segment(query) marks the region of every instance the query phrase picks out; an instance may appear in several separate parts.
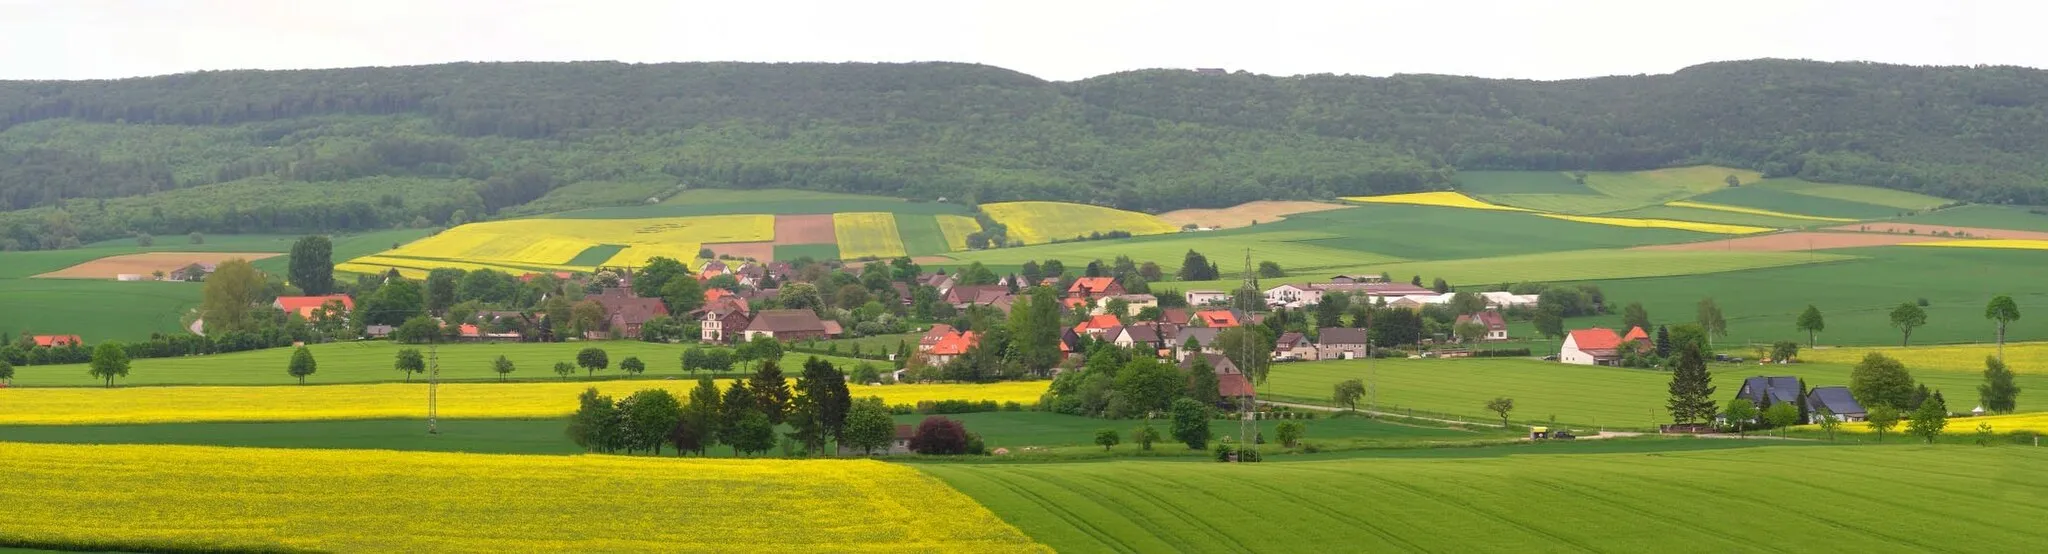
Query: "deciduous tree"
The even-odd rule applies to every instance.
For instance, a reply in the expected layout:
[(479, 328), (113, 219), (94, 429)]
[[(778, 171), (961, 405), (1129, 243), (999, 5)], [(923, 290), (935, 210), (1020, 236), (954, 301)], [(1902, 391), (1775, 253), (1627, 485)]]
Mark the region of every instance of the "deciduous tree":
[(1120, 434), (1114, 428), (1101, 428), (1096, 431), (1094, 437), (1094, 444), (1102, 446), (1106, 452), (1107, 451), (1121, 442)]
[(1876, 434), (1878, 442), (1882, 442), (1885, 434), (1898, 425), (1900, 416), (1898, 410), (1889, 404), (1870, 405), (1866, 409), (1866, 424)]
[(1496, 414), (1501, 419), (1503, 428), (1509, 427), (1509, 418), (1510, 414), (1515, 408), (1515, 404), (1512, 398), (1504, 397), (1497, 397), (1494, 399), (1490, 400), (1485, 403), (1485, 409)]
[(1922, 438), (1926, 443), (1931, 444), (1941, 435), (1948, 422), (1948, 412), (1944, 402), (1932, 399), (1923, 403), (1913, 411), (1911, 418), (1907, 425), (1907, 430), (1909, 434)]
[(553, 367), (554, 371), (564, 382), (568, 376), (574, 374), (575, 366), (568, 362), (557, 362)]
[(115, 377), (125, 377), (129, 374), (130, 362), (125, 350), (119, 342), (113, 341), (106, 341), (101, 343), (94, 349), (90, 359), (89, 368), (89, 373), (92, 377), (103, 379), (107, 388), (111, 388)]
[(323, 295), (331, 293), (334, 289), (332, 250), (332, 244), (328, 237), (320, 235), (313, 235), (299, 238), (290, 249), (288, 275), (290, 284), (297, 287), (307, 295)]
[(515, 365), (508, 357), (501, 355), (496, 358), (493, 363), (493, 371), (499, 375), (502, 382), (508, 379), (509, 374), (515, 371)]
[(1171, 407), (1172, 417), (1172, 434), (1174, 439), (1185, 444), (1192, 450), (1202, 450), (1206, 448), (1210, 435), (1209, 421), (1210, 408), (1193, 399), (1181, 398), (1173, 402)]
[(418, 349), (408, 348), (397, 351), (393, 368), (404, 373), (406, 382), (410, 381), (412, 375), (426, 372), (426, 366), (424, 357)]
[(934, 415), (926, 418), (917, 426), (911, 439), (909, 447), (917, 453), (930, 455), (954, 455), (967, 453), (969, 437), (962, 423), (949, 418)]
[(1357, 404), (1366, 392), (1364, 384), (1359, 379), (1350, 379), (1338, 383), (1334, 386), (1333, 399), (1334, 403), (1353, 411), (1357, 410)]
[(666, 389), (654, 388), (640, 390), (619, 401), (619, 409), (624, 427), (623, 433), (628, 451), (650, 451), (656, 455), (660, 454), (662, 445), (681, 419), (681, 403)]
[(1762, 418), (1771, 428), (1781, 430), (1799, 423), (1800, 414), (1797, 406), (1791, 402), (1777, 402), (1762, 411)]
[(288, 364), (288, 374), (296, 378), (300, 385), (304, 385), (306, 377), (315, 373), (317, 369), (317, 364), (311, 352), (304, 346), (296, 348)]
[(708, 376), (699, 379), (696, 386), (689, 393), (689, 402), (682, 406), (678, 424), (688, 429), (687, 433), (671, 439), (679, 452), (694, 452), (702, 455), (710, 447), (718, 443), (721, 430), (722, 396), (714, 381)]
[(620, 362), (619, 366), (622, 372), (632, 376), (637, 376), (642, 374), (646, 369), (645, 363), (636, 357), (630, 356), (625, 358)]
[(1912, 406), (1911, 399), (1915, 389), (1914, 380), (1903, 364), (1897, 360), (1876, 352), (1870, 352), (1853, 368), (1850, 380), (1849, 389), (1858, 402), (1867, 408), (1883, 405), (1904, 409)]
[(1279, 423), (1276, 427), (1276, 438), (1285, 447), (1291, 448), (1297, 446), (1301, 438), (1305, 435), (1306, 425), (1300, 421), (1286, 420)]
[(1985, 410), (1999, 414), (2010, 413), (2016, 410), (2016, 398), (2021, 390), (2016, 384), (2014, 374), (1999, 357), (1986, 357), (1986, 369), (1983, 373), (1984, 383), (1978, 387), (1981, 403)]
[(2012, 322), (2020, 319), (2020, 312), (2015, 302), (2010, 296), (2000, 295), (1991, 299), (1986, 308), (1985, 317), (1996, 322), (1996, 339), (1998, 346), (1998, 359), (2003, 360), (2003, 344), (2005, 340), (2007, 327)]
[(894, 439), (895, 425), (888, 409), (879, 397), (868, 397), (851, 402), (839, 443), (849, 450), (860, 451), (863, 455), (870, 454), (877, 449), (887, 449)]
[(1703, 298), (1697, 305), (1696, 323), (1712, 338), (1725, 338), (1727, 334), (1727, 324), (1722, 312), (1713, 298)]
[(1154, 443), (1160, 440), (1161, 437), (1159, 432), (1151, 423), (1151, 419), (1147, 418), (1137, 427), (1133, 431), (1132, 442), (1139, 444), (1141, 450), (1150, 451)]
[(1823, 315), (1816, 306), (1808, 305), (1804, 311), (1799, 315), (1796, 321), (1796, 329), (1809, 333), (1809, 349), (1815, 345), (1817, 334), (1825, 329), (1825, 321)]
[(1746, 430), (1755, 424), (1759, 414), (1756, 405), (1747, 398), (1736, 398), (1728, 402), (1725, 412), (1726, 422), (1738, 431), (1739, 436), (1746, 436)]
[(606, 369), (610, 366), (608, 354), (604, 349), (593, 347), (587, 347), (580, 350), (576, 357), (576, 364), (587, 371), (587, 378), (594, 377), (594, 371)]
[(1901, 304), (1891, 312), (1890, 317), (1891, 325), (1902, 332), (1902, 346), (1909, 345), (1911, 332), (1916, 328), (1925, 325), (1927, 321), (1927, 315), (1921, 307), (1913, 303), (1909, 302)]
[(1829, 441), (1835, 440), (1835, 434), (1842, 424), (1842, 419), (1835, 414), (1826, 405), (1820, 405), (1814, 412), (1815, 422), (1827, 435)]
[(239, 257), (219, 263), (214, 273), (206, 277), (202, 293), (201, 314), (207, 335), (220, 336), (230, 332), (251, 330), (254, 325), (252, 314), (265, 286), (262, 274), (249, 262)]
[(1623, 314), (1623, 327), (1628, 328), (1639, 327), (1646, 330), (1654, 329), (1645, 308), (1638, 302), (1632, 302), (1624, 307)]

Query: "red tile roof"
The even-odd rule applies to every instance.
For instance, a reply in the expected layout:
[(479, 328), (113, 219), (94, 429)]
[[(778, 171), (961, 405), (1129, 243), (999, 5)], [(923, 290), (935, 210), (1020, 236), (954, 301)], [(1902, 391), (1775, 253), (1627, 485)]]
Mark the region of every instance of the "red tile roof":
[(1111, 286), (1115, 285), (1114, 277), (1083, 277), (1078, 279), (1070, 286), (1068, 293), (1072, 294), (1085, 295), (1100, 293), (1108, 290)]
[(1648, 340), (1650, 336), (1639, 326), (1637, 327), (1632, 327), (1628, 333), (1623, 336), (1621, 340), (1625, 341)]
[(924, 349), (928, 349), (949, 335), (956, 335), (955, 329), (951, 325), (941, 323), (933, 325), (931, 329), (920, 338), (919, 346)]
[(344, 311), (352, 311), (354, 307), (353, 299), (349, 295), (343, 294), (320, 296), (280, 296), (275, 299), (273, 306), (278, 308), (287, 313), (294, 314), (309, 318), (312, 313), (331, 300), (337, 300), (341, 302)]
[(478, 326), (471, 324), (463, 324), (459, 326), (459, 333), (461, 337), (477, 338), (483, 336)]
[(1244, 374), (1240, 373), (1221, 373), (1217, 376), (1220, 396), (1224, 398), (1255, 397), (1255, 390)]
[(1196, 313), (1195, 317), (1200, 319), (1205, 327), (1220, 328), (1238, 327), (1239, 323), (1235, 314), (1228, 310), (1205, 310)]
[(1570, 338), (1578, 349), (1582, 351), (1597, 350), (1613, 350), (1618, 348), (1622, 339), (1610, 329), (1602, 328), (1589, 329), (1576, 330), (1570, 331)]
[(703, 295), (705, 304), (710, 304), (722, 298), (734, 295), (729, 291), (722, 288), (709, 288), (704, 291)]
[(71, 345), (82, 345), (82, 339), (77, 335), (35, 335), (31, 337), (37, 346), (42, 347), (47, 347)]
[(1093, 331), (1099, 331), (1122, 325), (1120, 321), (1114, 314), (1102, 314), (1093, 316), (1089, 319), (1077, 325), (1074, 329), (1077, 333), (1087, 333)]
[(969, 349), (978, 342), (978, 335), (972, 331), (962, 333), (948, 333), (932, 346), (929, 354), (944, 356), (956, 356), (964, 354)]

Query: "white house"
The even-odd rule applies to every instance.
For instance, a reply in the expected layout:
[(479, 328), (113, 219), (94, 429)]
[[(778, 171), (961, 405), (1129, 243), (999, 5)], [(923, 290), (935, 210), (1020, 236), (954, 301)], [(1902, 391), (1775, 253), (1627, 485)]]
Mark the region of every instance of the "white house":
[(1227, 304), (1230, 299), (1230, 294), (1222, 291), (1210, 290), (1192, 290), (1185, 293), (1186, 304), (1191, 307), (1197, 307), (1215, 304)]
[(1284, 284), (1264, 291), (1265, 302), (1270, 306), (1290, 308), (1297, 308), (1322, 302), (1323, 290), (1312, 286), (1300, 286), (1289, 284)]
[(1094, 307), (1091, 311), (1091, 315), (1099, 315), (1107, 313), (1107, 306), (1111, 300), (1122, 300), (1126, 302), (1125, 314), (1118, 314), (1130, 318), (1146, 308), (1158, 308), (1158, 301), (1156, 296), (1149, 294), (1122, 294), (1124, 295), (1105, 296), (1097, 298)]
[(1611, 365), (1619, 360), (1619, 350), (1622, 342), (1621, 337), (1611, 330), (1603, 328), (1586, 329), (1570, 331), (1561, 348), (1558, 357), (1560, 362), (1581, 365)]
[(1488, 306), (1495, 309), (1507, 309), (1521, 307), (1535, 307), (1541, 295), (1518, 295), (1507, 292), (1494, 291), (1480, 293), (1481, 297), (1485, 300)]

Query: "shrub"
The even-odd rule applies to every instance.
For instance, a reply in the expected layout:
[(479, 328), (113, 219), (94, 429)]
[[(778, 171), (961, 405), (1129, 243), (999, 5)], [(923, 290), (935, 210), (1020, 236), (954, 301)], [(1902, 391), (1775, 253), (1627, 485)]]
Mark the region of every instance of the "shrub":
[(969, 437), (963, 425), (958, 421), (940, 416), (929, 416), (917, 426), (909, 445), (912, 450), (921, 454), (936, 455), (954, 455), (969, 453)]
[(1283, 446), (1290, 447), (1296, 446), (1301, 438), (1305, 435), (1306, 425), (1302, 423), (1294, 421), (1289, 421), (1281, 423), (1277, 426), (1276, 431), (1277, 437)]

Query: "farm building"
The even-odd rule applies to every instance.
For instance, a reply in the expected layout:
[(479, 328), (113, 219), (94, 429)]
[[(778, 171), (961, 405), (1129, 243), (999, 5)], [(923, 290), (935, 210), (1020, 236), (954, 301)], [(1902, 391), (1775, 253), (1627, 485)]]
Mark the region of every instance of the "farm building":
[(1790, 403), (1799, 401), (1803, 385), (1798, 377), (1780, 376), (1773, 377), (1758, 376), (1745, 379), (1735, 398), (1746, 399), (1759, 408), (1778, 403)]
[(175, 281), (196, 282), (202, 281), (215, 270), (215, 264), (209, 264), (193, 263), (172, 271), (168, 275), (169, 280)]
[(754, 315), (744, 330), (744, 339), (749, 340), (759, 336), (764, 336), (785, 342), (800, 340), (829, 338), (828, 327), (813, 311), (800, 309), (784, 309), (782, 310), (764, 310)]
[(1622, 342), (1620, 335), (1609, 329), (1599, 328), (1570, 331), (1561, 347), (1558, 357), (1559, 362), (1582, 365), (1614, 365), (1620, 361), (1619, 349)]
[(1227, 292), (1212, 290), (1192, 290), (1185, 293), (1186, 304), (1191, 307), (1196, 307), (1228, 303), (1231, 297)]
[(315, 311), (319, 310), (330, 301), (339, 302), (344, 313), (352, 311), (355, 306), (352, 298), (345, 294), (334, 294), (321, 296), (280, 296), (275, 299), (272, 306), (289, 314), (295, 314), (308, 320), (312, 319)]
[(941, 340), (947, 336), (957, 334), (955, 328), (950, 325), (942, 323), (938, 323), (933, 325), (926, 333), (921, 336), (917, 348), (917, 352), (924, 352), (928, 351)]
[(47, 348), (69, 346), (82, 346), (83, 342), (79, 335), (31, 335), (30, 340), (38, 347), (43, 347)]
[(1316, 348), (1316, 359), (1351, 359), (1365, 357), (1367, 350), (1367, 334), (1365, 329), (1342, 327), (1326, 327), (1318, 330), (1318, 336)]
[(1842, 421), (1857, 422), (1866, 420), (1867, 412), (1855, 399), (1847, 387), (1839, 386), (1828, 386), (1809, 389), (1806, 400), (1808, 413), (1815, 417), (1824, 406), (1837, 419)]
[(839, 447), (838, 456), (873, 455), (898, 455), (911, 453), (910, 443), (914, 433), (914, 426), (906, 424), (899, 424), (895, 426), (895, 431), (889, 446), (883, 449), (872, 452), (863, 452), (851, 449), (843, 445)]
[(1307, 338), (1302, 332), (1289, 332), (1282, 335), (1277, 339), (1273, 359), (1277, 361), (1311, 361), (1319, 359), (1314, 343)]
[(1158, 304), (1157, 296), (1147, 294), (1123, 294), (1119, 295), (1100, 297), (1096, 299), (1092, 314), (1100, 314), (1107, 313), (1108, 304), (1113, 300), (1121, 300), (1127, 303), (1123, 314), (1117, 314), (1127, 317), (1134, 316), (1145, 308), (1156, 308)]
[(970, 306), (977, 305), (996, 306), (1006, 311), (1013, 300), (1008, 288), (1000, 285), (979, 285), (977, 286), (955, 286), (944, 294), (943, 300), (957, 309), (965, 309)]
[(1540, 299), (1540, 295), (1533, 294), (1525, 295), (1519, 295), (1500, 291), (1480, 292), (1479, 294), (1486, 302), (1489, 308), (1496, 309), (1506, 309), (1522, 307), (1535, 307)]
[[(1206, 361), (1217, 375), (1219, 392), (1224, 402), (1234, 404), (1242, 402), (1252, 402), (1256, 400), (1256, 392), (1251, 382), (1228, 357), (1217, 354), (1203, 354), (1200, 359)], [(1190, 356), (1179, 363), (1179, 367), (1184, 370), (1194, 369), (1197, 358)]]
[(1481, 340), (1494, 341), (1508, 340), (1508, 328), (1504, 318), (1499, 311), (1487, 310), (1475, 314), (1461, 315), (1456, 318), (1455, 325), (1462, 326), (1469, 322), (1476, 321), (1485, 326), (1486, 331)]
[(588, 297), (603, 307), (606, 315), (602, 330), (594, 331), (586, 338), (602, 338), (609, 334), (624, 338), (640, 338), (642, 326), (649, 320), (658, 317), (670, 315), (666, 306), (659, 298), (639, 297), (626, 288), (606, 288), (600, 294)]
[(978, 334), (972, 331), (964, 332), (949, 332), (941, 337), (925, 352), (927, 363), (934, 366), (947, 364), (961, 356), (978, 343)]
[(1067, 298), (1078, 298), (1091, 300), (1099, 298), (1126, 294), (1127, 292), (1121, 283), (1117, 282), (1114, 277), (1084, 277), (1076, 280), (1068, 287)]
[(1383, 276), (1379, 275), (1338, 275), (1332, 277), (1328, 283), (1333, 284), (1350, 285), (1359, 284), (1387, 283), (1387, 279)]
[(1265, 301), (1269, 306), (1287, 308), (1297, 308), (1321, 302), (1324, 291), (1312, 285), (1301, 285), (1285, 284), (1268, 289), (1264, 293)]

